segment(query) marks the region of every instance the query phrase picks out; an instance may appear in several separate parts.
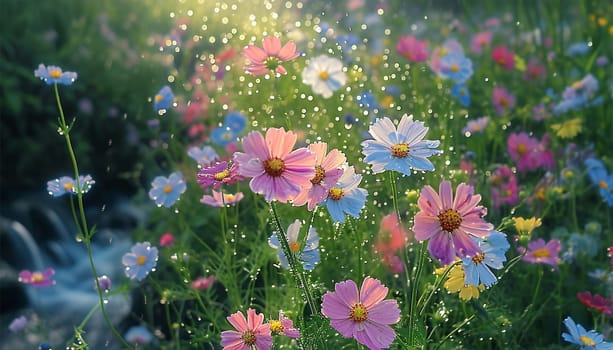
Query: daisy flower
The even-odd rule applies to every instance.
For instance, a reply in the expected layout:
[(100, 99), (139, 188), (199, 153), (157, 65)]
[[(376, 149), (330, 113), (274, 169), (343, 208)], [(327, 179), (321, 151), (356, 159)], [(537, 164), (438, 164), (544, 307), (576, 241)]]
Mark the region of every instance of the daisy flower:
[(450, 53), (440, 58), (440, 71), (438, 72), (439, 76), (444, 78), (451, 79), (457, 84), (462, 84), (466, 82), (473, 74), (472, 61), (468, 58), (462, 54), (458, 53)]
[(336, 283), (334, 292), (328, 292), (323, 296), (321, 313), (330, 319), (330, 325), (346, 338), (355, 338), (357, 342), (373, 349), (389, 348), (396, 336), (394, 330), (388, 325), (397, 323), (400, 319), (400, 310), (395, 299), (384, 300), (389, 290), (378, 280), (367, 276), (363, 282), (359, 291), (356, 284), (353, 280)]
[(160, 115), (165, 114), (167, 109), (170, 108), (173, 102), (174, 98), (173, 92), (169, 86), (163, 86), (153, 98), (153, 106), (155, 111)]
[(44, 81), (47, 85), (58, 84), (68, 85), (72, 85), (77, 78), (77, 73), (73, 72), (63, 72), (61, 68), (56, 66), (50, 66), (46, 67), (42, 62), (34, 72), (35, 77), (37, 77)]
[[(64, 176), (57, 179), (51, 180), (47, 182), (47, 189), (48, 193), (54, 197), (58, 197), (67, 194), (77, 195), (76, 183), (74, 179), (68, 176)], [(79, 185), (81, 193), (84, 194), (88, 192), (91, 188), (95, 182), (90, 175), (79, 175)]]
[(302, 74), (303, 83), (311, 86), (314, 93), (320, 95), (324, 98), (330, 98), (334, 92), (338, 90), (347, 82), (347, 76), (343, 70), (343, 64), (341, 60), (324, 55), (320, 55), (310, 60), (307, 66), (303, 71)]
[[(462, 264), (456, 264), (450, 268), (447, 281), (444, 283), (444, 287), (451, 293), (459, 293), (459, 298), (465, 301), (468, 301), (472, 299), (478, 299), (481, 292), (486, 289), (482, 283), (477, 286), (473, 285), (467, 285), (465, 282), (465, 272)], [(449, 267), (445, 266), (440, 268), (436, 269), (436, 273), (440, 275)]]
[(300, 55), (296, 51), (296, 46), (294, 42), (290, 41), (283, 46), (281, 45), (281, 41), (278, 37), (270, 36), (262, 39), (262, 48), (256, 46), (252, 44), (242, 50), (242, 54), (246, 57), (249, 62), (245, 67), (245, 71), (253, 75), (262, 75), (272, 71), (281, 74), (287, 74), (286, 69), (280, 64), (298, 57)]
[(152, 183), (152, 187), (149, 192), (149, 196), (156, 204), (159, 207), (163, 206), (168, 207), (172, 206), (186, 190), (186, 184), (181, 172), (173, 172), (168, 178), (161, 176), (157, 176)]
[(464, 183), (457, 185), (455, 201), (450, 181), (444, 181), (439, 184), (439, 194), (429, 185), (424, 186), (419, 196), (418, 203), (420, 210), (415, 216), (413, 230), (418, 241), (430, 240), (428, 244), (428, 249), (432, 257), (444, 265), (449, 264), (454, 261), (456, 256), (460, 258), (472, 257), (481, 252), (479, 246), (472, 240), (471, 236), (483, 238), (489, 236), (494, 226), (482, 219), (487, 213), (487, 209), (478, 205), (481, 196), (473, 193), (473, 187)]
[(195, 160), (198, 164), (198, 168), (205, 167), (210, 165), (215, 161), (219, 159), (219, 157), (215, 150), (210, 146), (196, 147), (198, 146), (193, 146), (188, 149), (187, 153), (189, 157)]
[(238, 165), (238, 174), (252, 178), (249, 184), (252, 191), (263, 195), (267, 202), (274, 200), (285, 203), (293, 199), (301, 192), (303, 187), (307, 187), (315, 174), (315, 166), (316, 162), (315, 155), (305, 148), (301, 148), (292, 151), (297, 139), (297, 135), (290, 131), (286, 132), (284, 128), (269, 128), (266, 132), (265, 139), (260, 132), (254, 131), (247, 135), (242, 142), (245, 153), (238, 152), (234, 154), (234, 160)]
[(155, 268), (157, 264), (158, 256), (158, 250), (148, 242), (143, 242), (141, 243), (136, 243), (131, 249), (131, 251), (123, 255), (122, 262), (125, 267), (125, 273), (127, 277), (141, 281), (151, 272), (155, 271)]
[[(309, 229), (304, 247), (301, 247), (301, 242), (299, 238), (300, 229), (302, 225), (299, 220), (295, 220), (294, 223), (290, 224), (286, 232), (287, 238), (291, 252), (297, 256), (302, 263), (304, 270), (311, 271), (313, 270), (320, 259), (320, 254), (318, 249), (319, 243), (319, 238), (315, 228), (311, 227)], [(282, 249), (276, 233), (274, 233), (268, 240), (270, 246), (278, 250), (277, 256), (281, 264), (285, 269), (289, 269), (289, 265), (288, 260)]]
[(603, 335), (593, 330), (587, 331), (582, 325), (578, 324), (569, 316), (563, 321), (569, 333), (562, 333), (562, 338), (566, 341), (575, 345), (579, 345), (581, 350), (609, 350), (613, 349), (613, 343), (605, 342)]
[(423, 125), (425, 123), (418, 121), (413, 121), (413, 117), (404, 114), (399, 123), (397, 130), (392, 121), (386, 117), (377, 120), (374, 124), (370, 126), (369, 132), (374, 139), (361, 142), (363, 148), (362, 152), (365, 156), (364, 161), (372, 165), (372, 171), (374, 174), (383, 172), (385, 170), (394, 170), (406, 175), (411, 175), (411, 169), (434, 171), (434, 166), (426, 157), (442, 153), (437, 148), (441, 141), (422, 140), (429, 129)]
[(358, 188), (362, 178), (361, 174), (356, 174), (353, 166), (345, 169), (343, 174), (336, 184), (330, 188), (324, 203), (330, 215), (335, 222), (345, 223), (345, 213), (355, 218), (359, 218), (361, 210), (365, 205), (367, 195), (367, 191), (362, 188)]
[(297, 207), (308, 203), (308, 210), (312, 211), (316, 205), (322, 202), (326, 197), (330, 188), (335, 184), (343, 173), (342, 165), (346, 160), (345, 154), (336, 149), (332, 149), (327, 155), (327, 143), (323, 142), (308, 145), (308, 150), (315, 154), (316, 158), (315, 169), (315, 176), (310, 181), (310, 185), (307, 184), (293, 201), (292, 204)]
[(249, 308), (247, 311), (247, 318), (239, 311), (227, 317), (228, 322), (237, 330), (229, 330), (221, 332), (221, 344), (225, 350), (251, 350), (255, 348), (257, 350), (269, 350), (272, 346), (272, 339), (270, 327), (269, 323), (263, 324), (264, 314), (259, 314), (253, 309)]
[(482, 284), (489, 288), (498, 280), (489, 268), (501, 269), (506, 261), (505, 253), (510, 246), (504, 233), (493, 230), (487, 240), (483, 240), (478, 238), (473, 238), (480, 248), (482, 252), (478, 253), (471, 257), (466, 257), (462, 258), (463, 266), (465, 273), (465, 284), (476, 286)]

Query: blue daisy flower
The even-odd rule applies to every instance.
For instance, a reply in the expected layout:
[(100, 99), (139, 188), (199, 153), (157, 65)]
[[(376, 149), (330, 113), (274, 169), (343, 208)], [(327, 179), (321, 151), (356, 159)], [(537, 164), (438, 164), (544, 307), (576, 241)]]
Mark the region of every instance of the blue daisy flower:
[(361, 211), (365, 205), (366, 199), (368, 192), (362, 188), (358, 188), (362, 178), (360, 174), (356, 174), (352, 166), (345, 169), (343, 174), (336, 184), (328, 191), (328, 196), (323, 203), (326, 207), (330, 215), (335, 222), (345, 223), (345, 213), (355, 218), (359, 218)]
[(37, 77), (44, 81), (47, 85), (58, 84), (68, 85), (72, 85), (77, 78), (77, 73), (73, 72), (63, 72), (61, 68), (56, 66), (50, 66), (46, 67), (42, 62), (34, 72), (35, 77)]
[(224, 126), (230, 128), (234, 133), (239, 134), (244, 131), (247, 123), (247, 118), (242, 114), (238, 112), (231, 112), (226, 115), (224, 122)]
[(580, 349), (591, 350), (613, 350), (613, 343), (605, 342), (603, 335), (593, 330), (587, 331), (584, 327), (579, 324), (576, 324), (574, 320), (569, 316), (563, 321), (569, 333), (562, 333), (562, 338), (568, 342), (580, 346)]
[(465, 84), (457, 84), (452, 87), (451, 91), (451, 95), (457, 99), (460, 103), (461, 105), (465, 107), (469, 107), (470, 105), (471, 100), (470, 96), (470, 92), (468, 88)]
[(237, 140), (238, 134), (233, 130), (229, 127), (224, 125), (224, 126), (213, 129), (210, 136), (213, 143), (223, 147)]
[(149, 196), (156, 204), (159, 207), (163, 206), (168, 207), (172, 206), (186, 190), (186, 184), (181, 172), (173, 172), (168, 178), (161, 176), (157, 176), (152, 183), (152, 187), (149, 192)]
[(478, 286), (482, 283), (489, 288), (498, 280), (489, 268), (497, 269), (501, 269), (506, 261), (505, 253), (509, 249), (510, 245), (504, 233), (494, 230), (489, 234), (491, 235), (484, 240), (474, 237), (473, 240), (481, 247), (481, 252), (472, 257), (466, 257), (462, 259), (465, 276), (465, 284), (468, 285)]
[(364, 161), (372, 165), (372, 171), (374, 174), (389, 170), (397, 171), (406, 175), (411, 175), (411, 169), (429, 171), (434, 171), (434, 166), (426, 157), (442, 153), (437, 148), (441, 141), (422, 140), (429, 129), (424, 126), (423, 122), (413, 121), (412, 116), (404, 115), (402, 117), (397, 130), (392, 121), (386, 117), (379, 119), (370, 127), (369, 131), (374, 140), (367, 140), (361, 143), (363, 148), (362, 152), (365, 156)]
[(169, 86), (163, 86), (155, 96), (153, 102), (154, 111), (161, 115), (165, 114), (166, 112), (172, 105), (174, 98), (173, 92)]
[(472, 62), (470, 59), (459, 53), (449, 53), (440, 59), (440, 67), (439, 75), (444, 78), (452, 79), (458, 84), (462, 84), (471, 77), (473, 73)]
[[(299, 240), (299, 233), (302, 225), (299, 220), (295, 220), (294, 223), (290, 224), (286, 232), (286, 234), (290, 248), (293, 254), (296, 254), (298, 258), (302, 263), (304, 270), (311, 271), (313, 270), (320, 259), (320, 254), (318, 249), (319, 243), (319, 238), (316, 231), (312, 226), (309, 230), (304, 248), (301, 248), (301, 243)], [(289, 269), (289, 264), (287, 258), (281, 248), (281, 245), (275, 233), (269, 239), (269, 244), (271, 247), (279, 250), (277, 255), (280, 262), (284, 268)]]
[(131, 249), (131, 251), (123, 255), (122, 262), (125, 267), (125, 273), (127, 277), (141, 281), (151, 272), (155, 271), (158, 258), (158, 250), (148, 242), (142, 242), (140, 243), (136, 243)]
[(609, 174), (607, 170), (601, 161), (593, 158), (589, 158), (584, 162), (587, 168), (587, 172), (592, 184), (598, 186), (599, 192), (601, 196), (607, 204), (609, 206), (613, 206), (613, 174)]
[[(47, 189), (48, 193), (54, 197), (59, 197), (65, 194), (69, 194), (76, 195), (77, 193), (75, 180), (72, 177), (64, 176), (57, 179), (51, 180), (47, 182)], [(79, 185), (82, 194), (87, 193), (91, 188), (95, 182), (90, 175), (79, 175)]]
[(200, 147), (194, 146), (188, 149), (188, 156), (195, 160), (198, 164), (199, 167), (205, 167), (211, 165), (215, 161), (219, 159), (219, 157), (215, 150), (210, 146), (206, 146)]

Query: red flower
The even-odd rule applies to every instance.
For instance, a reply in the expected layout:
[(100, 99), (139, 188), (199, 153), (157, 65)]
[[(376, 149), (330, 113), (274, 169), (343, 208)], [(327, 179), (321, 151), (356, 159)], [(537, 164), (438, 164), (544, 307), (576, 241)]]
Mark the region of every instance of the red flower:
[(589, 291), (586, 291), (581, 293), (577, 293), (577, 298), (578, 296), (579, 301), (589, 308), (602, 312), (606, 315), (609, 316), (613, 314), (613, 300), (609, 298), (605, 298), (597, 294), (592, 295)]

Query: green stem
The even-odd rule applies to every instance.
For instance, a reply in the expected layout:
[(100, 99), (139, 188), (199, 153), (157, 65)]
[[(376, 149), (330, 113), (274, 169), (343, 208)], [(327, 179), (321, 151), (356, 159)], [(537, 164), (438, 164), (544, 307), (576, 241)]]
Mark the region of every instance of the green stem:
[(281, 246), (290, 266), (290, 270), (295, 280), (300, 286), (304, 293), (304, 297), (310, 309), (311, 315), (316, 315), (318, 312), (312, 294), (305, 276), (301, 268), (297, 263), (294, 255), (290, 249), (286, 234), (281, 225), (275, 206), (274, 202), (269, 202), (270, 206), (277, 229), (276, 234)]
[(422, 295), (417, 302), (417, 306), (421, 304), (420, 312), (419, 310), (419, 315), (421, 316), (425, 310), (431, 299), (446, 278), (449, 273), (454, 266), (460, 264), (461, 262), (462, 261), (457, 261), (452, 264), (448, 265), (444, 272), (443, 273), (438, 279), (435, 284), (433, 288), (426, 299), (422, 305), (423, 296), (425, 296), (425, 294)]
[[(64, 137), (73, 168), (74, 172), (77, 197), (78, 209), (80, 218), (83, 240), (86, 246), (90, 265), (95, 281), (96, 289), (98, 293), (100, 308), (104, 319), (107, 325), (116, 338), (128, 349), (132, 348), (115, 328), (109, 318), (104, 305), (104, 301), (103, 292), (99, 284), (98, 276), (93, 259), (91, 240), (94, 230), (90, 230), (87, 223), (83, 201), (83, 195), (79, 178), (79, 170), (73, 146), (70, 137), (70, 132), (71, 128), (66, 123), (64, 114), (59, 94), (57, 83), (55, 83), (54, 88), (56, 100), (60, 116), (59, 120), (61, 133)], [(75, 216), (75, 222), (80, 221)]]

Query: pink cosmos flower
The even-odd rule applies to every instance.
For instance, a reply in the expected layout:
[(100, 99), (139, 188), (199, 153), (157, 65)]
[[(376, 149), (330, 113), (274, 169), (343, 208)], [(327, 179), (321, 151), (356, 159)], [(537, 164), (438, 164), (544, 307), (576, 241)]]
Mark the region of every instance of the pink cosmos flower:
[(489, 31), (484, 31), (482, 32), (476, 33), (471, 42), (471, 51), (474, 53), (480, 54), (485, 47), (489, 45), (490, 45), (493, 35), (493, 33)]
[(221, 344), (225, 350), (251, 350), (254, 348), (257, 350), (269, 350), (272, 346), (272, 338), (269, 324), (263, 324), (264, 314), (259, 314), (253, 309), (249, 308), (247, 311), (247, 318), (239, 311), (226, 318), (237, 331), (231, 330), (221, 332)]
[(395, 254), (403, 249), (410, 238), (409, 234), (406, 231), (400, 224), (396, 214), (389, 214), (384, 216), (381, 222), (378, 238), (374, 246), (375, 251), (382, 256), (382, 260), (392, 272), (401, 272), (404, 268), (404, 267), (401, 261)]
[(33, 287), (38, 288), (47, 287), (56, 284), (52, 277), (55, 273), (54, 269), (48, 267), (44, 272), (36, 271), (32, 272), (28, 270), (21, 271), (18, 277), (18, 281), (25, 284), (31, 284)]
[(237, 203), (244, 198), (243, 192), (239, 192), (235, 194), (225, 193), (219, 192), (212, 189), (212, 195), (205, 195), (201, 198), (200, 203), (214, 207), (223, 207), (224, 205), (229, 206), (233, 205)]
[(532, 60), (528, 62), (526, 69), (523, 76), (525, 80), (535, 80), (546, 77), (545, 76), (546, 70), (545, 71), (545, 66), (538, 64), (538, 62)]
[(424, 41), (417, 40), (414, 36), (410, 35), (405, 36), (401, 36), (396, 46), (397, 52), (412, 62), (423, 62), (427, 60), (429, 54), (427, 48), (427, 43)]
[(238, 165), (238, 174), (252, 178), (249, 184), (252, 191), (264, 195), (266, 201), (270, 202), (274, 200), (285, 203), (293, 199), (301, 192), (303, 188), (311, 185), (310, 180), (314, 177), (316, 161), (315, 155), (305, 148), (300, 148), (292, 151), (297, 139), (296, 134), (283, 128), (268, 128), (265, 139), (260, 132), (254, 131), (244, 137), (242, 142), (245, 153), (240, 152), (234, 153), (234, 160)]
[(473, 193), (473, 187), (464, 183), (457, 185), (455, 201), (450, 181), (442, 181), (439, 186), (439, 194), (431, 186), (427, 185), (422, 189), (418, 202), (420, 210), (415, 216), (413, 230), (418, 241), (423, 241), (429, 239), (428, 248), (431, 256), (444, 265), (452, 263), (457, 258), (472, 257), (482, 252), (471, 236), (482, 238), (488, 237), (494, 226), (483, 219), (488, 210), (482, 206), (477, 205), (481, 199), (480, 195)]
[(294, 339), (300, 338), (300, 333), (298, 329), (294, 328), (293, 321), (285, 316), (282, 310), (279, 313), (279, 318), (276, 320), (270, 320), (269, 323), (271, 332), (277, 334), (281, 334)]
[(507, 140), (507, 150), (512, 159), (517, 163), (518, 170), (521, 172), (535, 170), (542, 166), (547, 169), (552, 169), (555, 165), (555, 160), (551, 151), (547, 149), (549, 138), (546, 134), (541, 141), (535, 138), (531, 137), (525, 132), (511, 134)]
[(384, 300), (388, 293), (388, 288), (381, 284), (379, 280), (366, 276), (359, 291), (355, 282), (350, 280), (335, 284), (335, 291), (326, 293), (323, 297), (321, 313), (330, 319), (330, 325), (346, 338), (355, 338), (357, 342), (373, 349), (388, 348), (396, 337), (395, 331), (388, 325), (397, 323), (400, 319), (400, 310), (395, 299)]
[(173, 245), (175, 241), (175, 238), (173, 234), (169, 232), (165, 233), (160, 237), (160, 246), (164, 247), (168, 247)]
[(217, 281), (215, 277), (211, 275), (212, 276), (205, 277), (207, 278), (201, 276), (197, 277), (191, 284), (191, 287), (195, 289), (199, 289), (201, 290), (210, 288), (213, 284)]
[(508, 70), (514, 70), (514, 53), (508, 50), (506, 46), (498, 46), (493, 49), (492, 54), (492, 59), (499, 65)]
[(281, 46), (281, 41), (278, 37), (270, 36), (262, 40), (263, 49), (251, 44), (243, 49), (242, 53), (249, 61), (245, 69), (249, 73), (253, 75), (262, 75), (274, 71), (280, 74), (287, 74), (287, 70), (280, 64), (300, 56), (296, 51), (296, 46), (294, 42), (290, 41), (283, 46)]
[(518, 197), (519, 190), (516, 176), (510, 168), (504, 164), (496, 168), (489, 179), (491, 186), (491, 194), (494, 207), (498, 208), (504, 204), (510, 205), (512, 206), (518, 204), (519, 200), (519, 195)]
[(202, 188), (205, 189), (212, 186), (213, 188), (218, 189), (224, 184), (230, 184), (242, 179), (237, 172), (238, 166), (234, 163), (228, 163), (227, 161), (223, 161), (200, 169), (197, 175), (197, 181)]
[(502, 87), (495, 87), (493, 91), (492, 98), (492, 102), (496, 110), (498, 115), (503, 115), (511, 110), (515, 106), (516, 102), (515, 98), (506, 88)]
[(308, 145), (308, 150), (315, 154), (316, 159), (315, 168), (315, 176), (310, 179), (310, 185), (307, 184), (291, 203), (295, 206), (301, 206), (308, 202), (308, 210), (312, 211), (316, 205), (326, 199), (328, 192), (337, 182), (343, 173), (342, 165), (346, 160), (345, 154), (336, 149), (332, 149), (326, 156), (327, 147), (327, 143), (321, 142)]
[(553, 239), (546, 243), (543, 239), (540, 238), (530, 242), (529, 241), (527, 251), (525, 247), (519, 247), (518, 250), (520, 254), (525, 254), (522, 258), (522, 260), (530, 263), (538, 263), (547, 264), (557, 268), (557, 266), (560, 262), (559, 254), (561, 250), (561, 243), (558, 239)]

